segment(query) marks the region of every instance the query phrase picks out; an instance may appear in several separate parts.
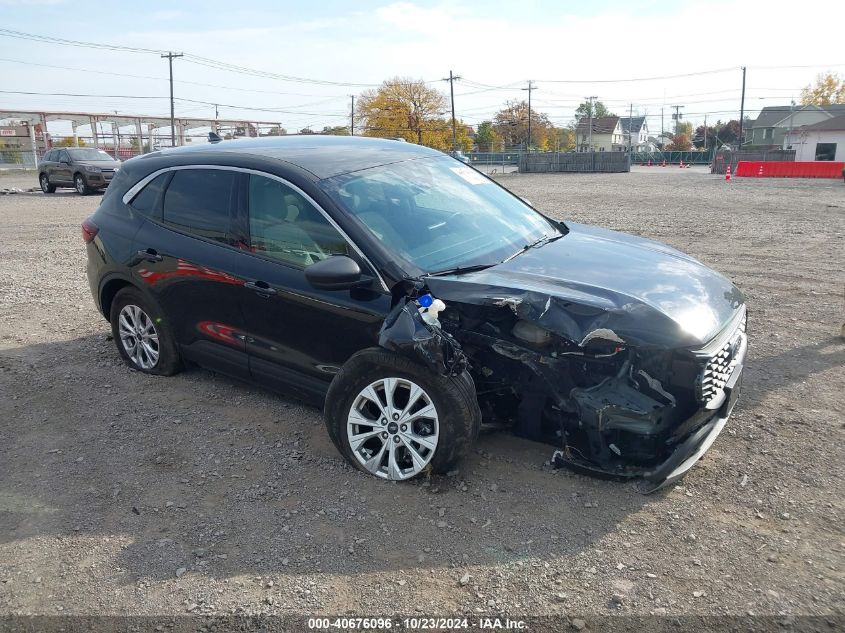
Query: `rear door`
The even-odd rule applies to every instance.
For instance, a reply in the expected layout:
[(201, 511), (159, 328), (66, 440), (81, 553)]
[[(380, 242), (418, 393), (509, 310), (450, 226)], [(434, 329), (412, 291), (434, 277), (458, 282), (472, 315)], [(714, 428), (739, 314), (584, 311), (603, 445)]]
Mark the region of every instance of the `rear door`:
[(249, 256), (244, 259), (240, 270), (249, 283), (242, 297), (251, 372), (255, 380), (270, 386), (292, 387), (306, 396), (321, 395), (340, 366), (356, 351), (377, 345), (378, 331), (390, 308), (390, 295), (379, 287), (377, 278), (371, 289), (328, 291), (314, 289), (305, 278), (304, 270), (310, 264), (336, 254), (348, 255), (357, 261), (365, 273), (375, 276), (374, 272), (339, 230), (304, 192), (293, 185), (274, 177), (252, 174), (245, 177), (246, 185), (242, 201), (249, 230)]
[(246, 256), (237, 248), (244, 238), (238, 236), (233, 221), (240, 180), (238, 171), (221, 168), (187, 168), (166, 172), (150, 182), (129, 204), (149, 217), (136, 234), (134, 249), (138, 252), (133, 272), (140, 285), (154, 294), (167, 318), (185, 357), (207, 367), (241, 378), (249, 377), (243, 330), (244, 326), (240, 303), (244, 280), (238, 275), (239, 263)]

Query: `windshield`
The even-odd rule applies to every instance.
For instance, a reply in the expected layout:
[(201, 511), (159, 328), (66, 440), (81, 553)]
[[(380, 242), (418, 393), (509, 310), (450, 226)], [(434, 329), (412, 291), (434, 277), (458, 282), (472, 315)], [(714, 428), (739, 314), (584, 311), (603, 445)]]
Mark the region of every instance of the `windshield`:
[(496, 264), (546, 236), (558, 236), (560, 231), (522, 201), (472, 168), (444, 156), (383, 165), (324, 180), (321, 184), (328, 194), (363, 225), (392, 252), (424, 272), (430, 273), (464, 267)]
[(114, 161), (114, 158), (105, 152), (94, 148), (87, 148), (83, 149), (72, 149), (68, 150), (71, 157), (75, 160), (100, 161)]

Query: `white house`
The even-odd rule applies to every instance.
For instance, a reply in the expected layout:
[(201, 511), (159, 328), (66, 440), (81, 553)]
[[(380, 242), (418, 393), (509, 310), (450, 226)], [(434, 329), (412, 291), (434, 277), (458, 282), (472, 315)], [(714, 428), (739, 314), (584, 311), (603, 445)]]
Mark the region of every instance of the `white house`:
[(620, 124), (623, 134), (625, 143), (627, 144), (629, 135), (631, 135), (630, 143), (634, 152), (654, 151), (653, 145), (649, 143), (648, 129), (646, 119), (643, 115), (639, 117), (620, 117)]
[(618, 116), (592, 118), (592, 133), (590, 133), (590, 119), (585, 117), (580, 120), (576, 127), (576, 138), (578, 151), (624, 151), (627, 147)]
[(785, 138), (787, 147), (796, 150), (796, 161), (816, 161), (821, 160), (845, 162), (845, 114), (833, 118), (796, 128), (786, 134)]

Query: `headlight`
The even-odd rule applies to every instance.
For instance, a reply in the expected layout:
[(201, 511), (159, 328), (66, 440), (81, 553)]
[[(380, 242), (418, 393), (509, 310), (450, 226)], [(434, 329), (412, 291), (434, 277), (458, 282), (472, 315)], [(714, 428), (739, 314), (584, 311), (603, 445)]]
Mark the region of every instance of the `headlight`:
[(101, 168), (93, 166), (89, 166), (87, 165), (85, 166), (84, 167), (85, 171), (93, 173), (100, 173), (102, 172)]

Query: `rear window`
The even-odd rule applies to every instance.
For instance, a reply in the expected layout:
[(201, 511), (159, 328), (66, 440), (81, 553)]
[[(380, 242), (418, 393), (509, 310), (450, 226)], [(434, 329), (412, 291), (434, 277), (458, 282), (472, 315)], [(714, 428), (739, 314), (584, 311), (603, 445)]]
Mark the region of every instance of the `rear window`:
[(236, 172), (211, 169), (176, 170), (164, 196), (162, 219), (164, 223), (180, 230), (225, 243), (230, 243), (231, 213)]
[[(143, 188), (131, 201), (130, 206), (135, 210), (144, 215), (149, 216), (156, 215), (160, 207), (161, 194), (168, 178), (170, 174), (166, 172), (156, 177)], [(113, 187), (115, 183), (113, 181), (109, 188)]]

